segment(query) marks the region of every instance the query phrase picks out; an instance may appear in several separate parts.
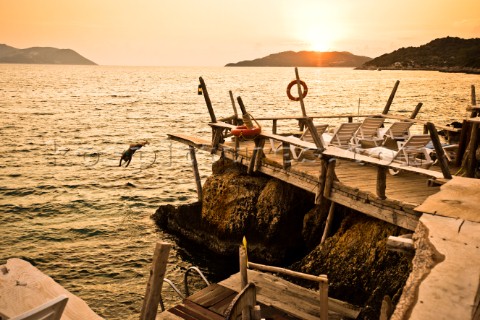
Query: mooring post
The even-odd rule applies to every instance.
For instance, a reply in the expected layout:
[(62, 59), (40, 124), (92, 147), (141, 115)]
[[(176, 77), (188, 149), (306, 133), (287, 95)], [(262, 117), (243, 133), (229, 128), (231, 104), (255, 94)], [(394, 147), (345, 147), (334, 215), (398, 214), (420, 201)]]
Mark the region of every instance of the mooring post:
[(446, 157), (445, 153), (441, 145), (437, 130), (436, 129), (434, 124), (430, 122), (427, 122), (426, 126), (427, 126), (436, 154), (438, 161), (439, 159), (439, 164), (441, 168), (444, 178), (448, 179), (452, 179), (452, 176), (449, 169), (448, 165), (448, 161)]
[(199, 78), (200, 84), (201, 94), (203, 95), (209, 112), (211, 118), (211, 122), (214, 123), (218, 122), (217, 121), (216, 118), (211, 101), (207, 90), (206, 85), (202, 77)]
[(246, 250), (244, 246), (240, 246), (239, 249), (239, 262), (240, 268), (241, 282), (241, 286), (240, 291), (247, 286), (248, 282), (248, 276), (247, 271), (248, 263), (247, 258), (247, 254)]
[(421, 103), (418, 103), (414, 110), (412, 112), (410, 116), (410, 119), (415, 119), (418, 114), (420, 110), (423, 105), (423, 103), (419, 102)]
[(386, 105), (382, 113), (383, 114), (385, 115), (388, 114), (390, 107), (392, 103), (398, 87), (400, 82), (398, 79), (397, 81), (396, 81), (391, 93)]
[(330, 206), (327, 218), (325, 225), (324, 231), (322, 236), (320, 244), (323, 244), (327, 237), (333, 221), (334, 211), (335, 206), (335, 202), (332, 201), (330, 205)]
[[(471, 103), (472, 107), (475, 107), (476, 105), (476, 99), (475, 86), (473, 85), (471, 85)], [(474, 109), (473, 108), (470, 117), (476, 117), (478, 114), (478, 110)]]
[(376, 192), (378, 197), (383, 200), (386, 199), (386, 192), (385, 194), (386, 188), (387, 168), (388, 167), (382, 166), (378, 166), (377, 169), (377, 175)]
[(157, 314), (158, 306), (160, 302), (163, 282), (165, 276), (169, 253), (171, 246), (171, 244), (163, 242), (158, 242), (155, 248), (149, 280), (147, 284), (146, 292), (143, 305), (141, 312), (140, 320), (155, 320)]
[(230, 89), (229, 93), (232, 105), (232, 106), (234, 113), (235, 118), (234, 119), (233, 123), (234, 125), (238, 125), (238, 114), (237, 109), (235, 103), (235, 102), (232, 91)]
[(199, 172), (195, 149), (194, 147), (190, 145), (189, 147), (190, 157), (192, 162), (192, 166), (196, 184), (198, 200), (201, 201), (203, 197), (202, 190), (201, 180)]

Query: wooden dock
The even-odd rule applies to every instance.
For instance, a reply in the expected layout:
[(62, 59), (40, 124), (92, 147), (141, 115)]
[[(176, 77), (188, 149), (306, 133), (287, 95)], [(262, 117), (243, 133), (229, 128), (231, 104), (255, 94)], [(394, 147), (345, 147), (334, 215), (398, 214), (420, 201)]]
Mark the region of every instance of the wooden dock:
[[(256, 285), (257, 289), (256, 299), (261, 308), (262, 316), (267, 319), (278, 320), (311, 319), (320, 319), (320, 310), (317, 292), (298, 286), (276, 276), (248, 269), (248, 279)], [(218, 320), (225, 319), (224, 313), (230, 303), (240, 290), (241, 285), (240, 272), (216, 284), (213, 284), (183, 300), (181, 304), (175, 306), (158, 315), (156, 319), (178, 320), (179, 319)], [(329, 298), (328, 304), (329, 308), (329, 319), (342, 319), (349, 318), (354, 319), (358, 316), (360, 309), (339, 300)]]
[[(260, 149), (258, 139), (268, 139), (275, 138), (276, 143), (289, 140), (277, 135), (263, 133), (254, 141), (248, 141), (236, 142), (232, 139), (228, 138), (222, 143), (215, 144), (208, 140), (181, 134), (169, 134), (169, 139), (186, 144), (193, 148), (213, 153), (246, 166), (251, 173), (260, 172), (315, 194), (317, 203), (325, 199), (351, 208), (368, 215), (413, 231), (417, 224), (420, 214), (414, 209), (428, 197), (439, 191), (439, 185), (444, 182), (444, 175), (438, 170), (430, 170), (414, 167), (406, 167), (395, 163), (391, 163), (334, 147), (329, 147), (322, 153), (322, 157), (303, 161), (286, 160), (283, 152), (272, 152), (270, 144), (265, 143)], [(402, 173), (394, 176), (385, 173), (388, 167), (402, 170)], [(379, 191), (379, 172), (383, 172), (384, 181), (380, 181), (384, 189)], [(210, 124), (215, 128), (224, 128), (230, 125), (218, 124)], [(303, 147), (302, 142), (292, 140), (291, 143)], [(328, 165), (335, 174), (328, 175)]]

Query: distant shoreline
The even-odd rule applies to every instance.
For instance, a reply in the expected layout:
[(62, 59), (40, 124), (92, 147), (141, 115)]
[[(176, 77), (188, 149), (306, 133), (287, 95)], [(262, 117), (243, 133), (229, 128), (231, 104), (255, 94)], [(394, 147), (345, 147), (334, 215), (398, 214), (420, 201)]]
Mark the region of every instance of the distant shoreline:
[(391, 67), (382, 67), (364, 66), (353, 68), (356, 70), (364, 70), (381, 71), (386, 70), (393, 71), (391, 70), (404, 71), (434, 71), (448, 73), (459, 73), (472, 74), (476, 74), (480, 75), (480, 69), (476, 68), (453, 67), (443, 67), (445, 68), (438, 67), (430, 67), (432, 68), (427, 67), (417, 68), (411, 67), (407, 68)]

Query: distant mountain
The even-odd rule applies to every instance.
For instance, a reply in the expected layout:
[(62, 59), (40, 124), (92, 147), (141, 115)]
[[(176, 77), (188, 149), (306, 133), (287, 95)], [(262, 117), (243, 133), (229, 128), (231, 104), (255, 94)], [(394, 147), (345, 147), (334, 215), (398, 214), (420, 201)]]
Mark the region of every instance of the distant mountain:
[(358, 69), (381, 69), (434, 70), (448, 72), (480, 73), (480, 38), (466, 39), (455, 37), (446, 37), (437, 39), (419, 47), (412, 47), (402, 48), (387, 54), (384, 54), (366, 63)]
[(70, 49), (60, 49), (48, 47), (35, 47), (23, 49), (18, 49), (4, 44), (0, 44), (0, 63), (38, 64), (57, 64), (80, 65), (96, 65), (96, 64)]
[(284, 52), (276, 53), (265, 57), (253, 60), (243, 61), (236, 63), (230, 63), (226, 65), (227, 67), (236, 66), (274, 67), (357, 67), (372, 59), (364, 56), (356, 56), (349, 52), (326, 52), (304, 51), (297, 52), (291, 51), (286, 51)]

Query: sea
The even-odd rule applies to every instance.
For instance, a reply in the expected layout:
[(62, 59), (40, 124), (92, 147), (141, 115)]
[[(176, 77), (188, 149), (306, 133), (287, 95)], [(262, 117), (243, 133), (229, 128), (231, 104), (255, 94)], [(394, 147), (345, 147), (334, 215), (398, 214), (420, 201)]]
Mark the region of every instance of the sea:
[[(173, 244), (166, 276), (181, 288), (185, 270), (190, 266), (198, 266), (210, 281), (216, 281), (232, 270), (212, 254), (198, 246), (193, 246), (158, 228), (150, 217), (159, 206), (167, 204), (178, 205), (197, 201), (196, 188), (187, 146), (168, 140), (167, 133), (180, 133), (207, 138), (211, 138), (210, 119), (204, 97), (198, 94), (199, 77), (204, 78), (217, 118), (228, 117), (234, 114), (229, 90), (235, 99), (241, 97), (246, 109), (254, 118), (301, 115), (300, 103), (288, 99), (285, 88), (295, 77), (295, 68), (239, 67), (149, 67), (30, 65), (1, 64), (0, 73), (0, 266), (12, 258), (20, 258), (28, 261), (83, 300), (97, 313), (106, 319), (137, 319), (140, 313), (155, 245), (159, 240)], [(397, 80), (400, 84), (390, 109), (391, 114), (408, 116), (420, 101), (424, 104), (417, 118), (444, 125), (467, 118), (466, 106), (471, 105), (471, 85), (480, 88), (480, 75), (426, 71), (388, 71), (356, 70), (348, 68), (299, 68), (299, 76), (308, 85), (308, 94), (304, 100), (307, 115), (374, 114), (381, 113)], [(119, 167), (120, 156), (130, 143), (147, 140), (149, 144), (136, 152), (130, 165)], [(204, 152), (197, 152), (202, 181), (210, 175), (212, 163), (218, 158)], [(179, 301), (179, 297), (165, 284), (163, 296), (167, 307)], [(298, 128), (295, 121), (285, 120), (278, 123), (279, 132)], [(271, 129), (272, 121), (259, 121), (265, 131)], [(328, 119), (328, 123), (333, 126), (346, 119)]]

